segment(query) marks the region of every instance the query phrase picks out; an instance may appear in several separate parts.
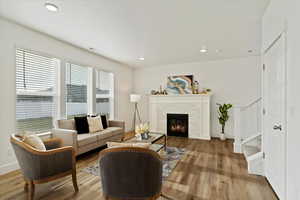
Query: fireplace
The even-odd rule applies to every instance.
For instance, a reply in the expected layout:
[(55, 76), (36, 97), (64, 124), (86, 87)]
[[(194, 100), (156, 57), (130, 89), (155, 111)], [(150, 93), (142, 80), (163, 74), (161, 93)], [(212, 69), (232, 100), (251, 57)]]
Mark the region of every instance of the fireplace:
[(187, 137), (188, 137), (188, 114), (167, 114), (167, 135), (170, 136)]

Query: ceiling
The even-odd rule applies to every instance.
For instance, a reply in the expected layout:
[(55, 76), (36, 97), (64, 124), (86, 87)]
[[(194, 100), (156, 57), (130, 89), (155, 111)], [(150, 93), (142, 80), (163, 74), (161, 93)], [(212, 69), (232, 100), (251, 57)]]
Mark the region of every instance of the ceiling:
[[(47, 0), (59, 6), (59, 13), (48, 12), (44, 6), (45, 0), (0, 0), (0, 15), (36, 30), (43, 32), (62, 40), (86, 49), (92, 47), (96, 53), (129, 65), (135, 67), (145, 67), (179, 63), (194, 62), (242, 57), (259, 54), (261, 42), (261, 18), (269, 0)], [(200, 53), (200, 49), (204, 46), (208, 49), (208, 53)], [(145, 57), (144, 61), (138, 60), (139, 57)]]

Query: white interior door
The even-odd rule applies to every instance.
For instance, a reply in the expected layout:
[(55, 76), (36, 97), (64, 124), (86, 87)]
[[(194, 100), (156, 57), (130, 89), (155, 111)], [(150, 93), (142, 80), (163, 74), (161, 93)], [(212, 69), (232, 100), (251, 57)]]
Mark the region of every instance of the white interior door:
[(264, 117), (264, 133), (263, 146), (265, 154), (265, 173), (267, 178), (277, 195), (281, 199), (285, 199), (285, 191), (286, 161), (285, 157), (286, 148), (285, 144), (286, 132), (286, 82), (286, 64), (285, 41), (285, 36), (283, 33), (269, 49), (264, 56), (264, 62), (265, 66), (264, 75), (264, 90), (263, 94), (264, 98), (264, 107), (266, 110)]

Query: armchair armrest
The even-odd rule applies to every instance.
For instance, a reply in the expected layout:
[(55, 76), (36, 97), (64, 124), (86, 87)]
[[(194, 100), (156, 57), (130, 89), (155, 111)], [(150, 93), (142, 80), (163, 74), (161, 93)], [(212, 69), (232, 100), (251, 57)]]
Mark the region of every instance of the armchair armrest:
[(65, 129), (52, 129), (52, 136), (55, 137), (60, 138), (62, 141), (62, 146), (72, 146), (74, 149), (76, 153), (77, 149), (77, 131), (73, 130)]
[(109, 120), (109, 127), (119, 127), (123, 129), (124, 132), (125, 130), (125, 122), (124, 121), (114, 120)]

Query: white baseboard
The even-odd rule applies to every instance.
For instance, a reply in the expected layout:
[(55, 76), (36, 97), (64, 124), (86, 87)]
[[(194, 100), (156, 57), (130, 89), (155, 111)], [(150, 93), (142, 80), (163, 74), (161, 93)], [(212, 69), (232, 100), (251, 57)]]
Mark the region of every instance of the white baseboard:
[(10, 163), (0, 166), (0, 175), (8, 173), (15, 170), (19, 169), (19, 166), (17, 162), (13, 162), (11, 163)]
[[(212, 132), (211, 135), (211, 137), (218, 138), (220, 137), (220, 133), (216, 133)], [(227, 139), (234, 139), (234, 135), (226, 134), (225, 135)]]

